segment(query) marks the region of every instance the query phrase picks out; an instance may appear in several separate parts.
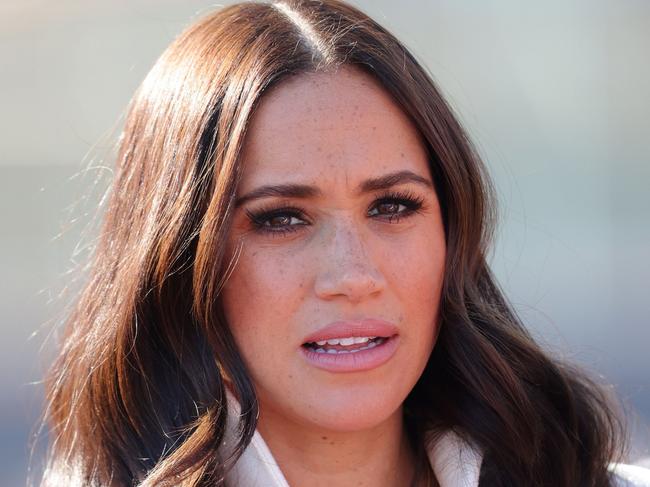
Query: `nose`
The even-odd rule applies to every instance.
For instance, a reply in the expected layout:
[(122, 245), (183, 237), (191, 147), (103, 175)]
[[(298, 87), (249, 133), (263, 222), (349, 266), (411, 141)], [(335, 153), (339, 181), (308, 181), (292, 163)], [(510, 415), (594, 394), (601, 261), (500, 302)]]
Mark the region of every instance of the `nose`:
[(317, 243), (320, 247), (319, 251), (320, 271), (315, 281), (315, 291), (318, 297), (325, 299), (331, 299), (337, 297), (345, 297), (352, 302), (360, 302), (370, 296), (380, 293), (385, 287), (385, 279), (373, 261), (369, 246), (353, 222), (340, 222), (324, 233), (322, 240)]

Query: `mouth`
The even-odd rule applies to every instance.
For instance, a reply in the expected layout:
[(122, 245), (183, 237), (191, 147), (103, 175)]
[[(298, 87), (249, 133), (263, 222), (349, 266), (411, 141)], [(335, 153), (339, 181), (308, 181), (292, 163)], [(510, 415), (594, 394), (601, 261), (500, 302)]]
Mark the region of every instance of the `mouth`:
[(355, 337), (337, 338), (325, 340), (321, 340), (316, 342), (307, 342), (301, 346), (314, 353), (335, 355), (338, 354), (357, 353), (377, 347), (385, 343), (390, 337), (375, 336), (373, 337)]
[(308, 364), (322, 370), (333, 373), (340, 373), (363, 372), (378, 368), (391, 360), (398, 348), (400, 338), (398, 334), (388, 336), (372, 336), (336, 338), (304, 343), (299, 350)]

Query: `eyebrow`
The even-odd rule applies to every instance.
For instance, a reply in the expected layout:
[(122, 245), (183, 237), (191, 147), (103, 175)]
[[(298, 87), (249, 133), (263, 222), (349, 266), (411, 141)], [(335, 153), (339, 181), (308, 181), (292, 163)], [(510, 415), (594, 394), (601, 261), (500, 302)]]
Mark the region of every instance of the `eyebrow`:
[[(273, 196), (291, 198), (300, 198), (304, 199), (322, 196), (322, 192), (318, 187), (309, 185), (286, 183), (288, 184), (269, 185), (261, 186), (238, 198), (235, 203), (235, 207), (239, 207), (246, 202), (257, 199)], [(409, 170), (402, 170), (365, 180), (357, 187), (357, 194), (361, 194), (386, 189), (396, 185), (408, 183), (415, 183), (433, 190), (433, 184), (427, 179)]]

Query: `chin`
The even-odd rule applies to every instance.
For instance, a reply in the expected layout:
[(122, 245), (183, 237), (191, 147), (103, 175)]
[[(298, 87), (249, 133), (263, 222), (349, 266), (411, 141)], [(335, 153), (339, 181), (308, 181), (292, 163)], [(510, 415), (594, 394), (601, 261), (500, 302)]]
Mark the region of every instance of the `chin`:
[(301, 417), (312, 425), (322, 429), (339, 432), (349, 432), (370, 429), (388, 420), (397, 413), (410, 389), (401, 392), (398, 388), (387, 387), (384, 383), (383, 387), (371, 387), (367, 385), (364, 387), (354, 386), (315, 390), (310, 394), (302, 396), (300, 411), (296, 411)]

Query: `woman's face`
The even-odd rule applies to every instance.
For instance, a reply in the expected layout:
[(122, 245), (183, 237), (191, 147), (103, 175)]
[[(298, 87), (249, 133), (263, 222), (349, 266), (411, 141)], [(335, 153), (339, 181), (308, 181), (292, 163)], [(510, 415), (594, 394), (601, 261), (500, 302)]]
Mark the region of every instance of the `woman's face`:
[(243, 174), (237, 193), (238, 202), (228, 241), (228, 256), (241, 252), (221, 295), (225, 316), (250, 371), (260, 400), (261, 422), (268, 418), (338, 431), (352, 431), (377, 425), (401, 411), (400, 406), (421, 375), (437, 337), (437, 317), (445, 263), (445, 239), (439, 205), (432, 182), (425, 149), (414, 126), (376, 81), (356, 68), (346, 67), (335, 73), (302, 75), (279, 84), (263, 97), (253, 117), (242, 154)]

